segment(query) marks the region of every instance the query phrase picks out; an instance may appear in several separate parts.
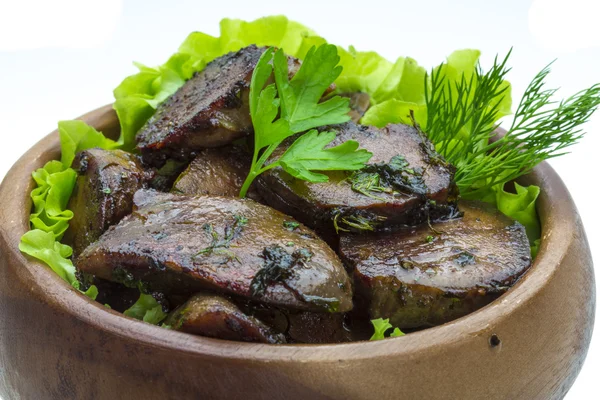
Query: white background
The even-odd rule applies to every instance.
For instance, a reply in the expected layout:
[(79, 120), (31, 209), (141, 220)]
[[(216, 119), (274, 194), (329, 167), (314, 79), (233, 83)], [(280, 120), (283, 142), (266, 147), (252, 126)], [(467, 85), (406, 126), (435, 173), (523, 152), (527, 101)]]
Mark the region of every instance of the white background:
[[(551, 60), (558, 58), (548, 81), (553, 86), (562, 88), (559, 95), (566, 96), (600, 81), (600, 32), (597, 20), (600, 13), (600, 0), (505, 0), (501, 2), (476, 0), (458, 1), (330, 1), (320, 0), (282, 1), (168, 1), (70, 0), (10, 1), (0, 0), (0, 117), (2, 133), (0, 145), (0, 177), (4, 175), (21, 154), (55, 127), (58, 120), (74, 118), (94, 108), (112, 101), (112, 90), (126, 76), (134, 72), (133, 60), (152, 65), (163, 63), (190, 31), (198, 30), (218, 36), (218, 21), (224, 17), (251, 20), (265, 15), (284, 14), (309, 26), (333, 43), (346, 46), (352, 44), (359, 50), (374, 50), (392, 60), (399, 56), (411, 56), (428, 69), (456, 49), (475, 48), (482, 50), (483, 66), (488, 66), (496, 53), (503, 54), (514, 46), (509, 79), (513, 85), (513, 98), (518, 99), (531, 78)], [(600, 111), (586, 127), (589, 133), (571, 154), (552, 162), (568, 186), (580, 210), (596, 260), (600, 259), (600, 229), (597, 216), (597, 165), (593, 166), (592, 161), (597, 161), (600, 148)], [(597, 328), (584, 369), (566, 399), (598, 398), (595, 388), (600, 368), (600, 329)]]

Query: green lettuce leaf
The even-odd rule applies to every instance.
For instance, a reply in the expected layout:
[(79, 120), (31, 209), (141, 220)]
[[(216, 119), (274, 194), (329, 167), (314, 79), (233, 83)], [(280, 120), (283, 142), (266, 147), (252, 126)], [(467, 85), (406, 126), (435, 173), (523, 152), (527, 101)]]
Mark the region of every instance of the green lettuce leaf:
[(365, 125), (372, 125), (380, 128), (384, 127), (388, 124), (394, 124), (399, 123), (411, 125), (412, 123), (410, 116), (412, 110), (416, 121), (426, 121), (426, 106), (423, 104), (418, 104), (401, 100), (391, 99), (370, 107), (362, 118), (360, 122)]
[(71, 195), (76, 179), (76, 174), (74, 170), (70, 168), (64, 169), (63, 164), (59, 161), (49, 161), (43, 168), (35, 170), (32, 174), (32, 176), (38, 186), (30, 192), (33, 203), (33, 209), (30, 217), (30, 221), (33, 228), (53, 234), (55, 238), (60, 239), (68, 227), (68, 221), (73, 217), (73, 213), (66, 209), (67, 204)]
[(51, 269), (63, 279), (75, 287), (79, 288), (79, 283), (75, 275), (75, 268), (72, 263), (68, 258), (72, 255), (72, 248), (57, 241), (52, 232), (45, 232), (39, 229), (35, 229), (25, 233), (21, 238), (19, 245), (20, 251), (46, 263)]
[[(400, 123), (411, 124), (409, 117), (411, 109), (414, 113), (415, 121), (426, 130), (427, 124), (427, 110), (425, 104), (425, 70), (413, 60), (408, 58), (400, 58), (393, 67), (389, 74), (372, 95), (374, 105), (369, 108), (361, 120), (362, 124), (382, 127), (390, 123)], [(441, 69), (446, 78), (452, 85), (457, 84), (461, 81), (463, 75), (468, 79), (474, 74), (477, 68), (480, 54), (479, 50), (457, 50), (447, 57), (447, 61), (433, 70), (436, 71)], [(502, 86), (507, 88), (500, 105), (497, 120), (511, 113), (512, 100), (510, 83), (505, 81)], [(461, 133), (462, 141), (469, 132), (464, 128)]]
[[(386, 338), (385, 334), (388, 330), (394, 327), (389, 323), (389, 319), (390, 318), (386, 319), (379, 318), (371, 320), (372, 326), (373, 324), (374, 332), (370, 339), (372, 341), (377, 340), (381, 340)], [(397, 327), (390, 333), (389, 337), (397, 337), (406, 335)]]
[(302, 44), (303, 37), (316, 35), (313, 31), (299, 23), (290, 20), (284, 16), (269, 16), (250, 22), (239, 20), (227, 19), (223, 19), (220, 24), (221, 29), (220, 44), (220, 56), (228, 52), (235, 51), (254, 43), (258, 46), (263, 46), (283, 48), (287, 54), (296, 55)]
[(92, 300), (96, 300), (97, 296), (99, 292), (96, 286), (95, 285), (91, 285), (86, 291), (83, 292), (81, 292)]
[(496, 195), (495, 203), (498, 209), (507, 216), (516, 220), (525, 226), (528, 237), (532, 245), (541, 237), (541, 229), (539, 220), (536, 209), (536, 201), (540, 193), (540, 187), (533, 185), (526, 187), (522, 186), (515, 182), (514, 185), (516, 193), (507, 192), (504, 188), (498, 186), (494, 188)]
[(140, 297), (138, 299), (131, 307), (124, 311), (124, 314), (130, 317), (152, 324), (157, 325), (166, 318), (167, 314), (163, 312), (162, 307), (156, 300), (155, 298), (150, 295), (140, 293)]
[(107, 149), (116, 148), (118, 144), (104, 136), (104, 135), (82, 121), (78, 120), (59, 121), (58, 127), (61, 145), (61, 162), (64, 167), (70, 167), (77, 153), (84, 150), (96, 147)]
[(425, 104), (425, 98), (424, 85), (426, 72), (425, 68), (421, 67), (413, 58), (399, 57), (388, 74), (372, 94), (372, 103), (378, 104), (388, 100), (396, 100), (419, 104)]
[(336, 82), (338, 92), (365, 92), (371, 94), (375, 92), (388, 75), (393, 68), (393, 64), (375, 52), (357, 52), (352, 45), (347, 51), (338, 46), (338, 54), (340, 57), (339, 65), (343, 68), (342, 72)]
[[(117, 143), (105, 137), (99, 132), (82, 121), (59, 121), (59, 133), (61, 144), (61, 161), (53, 160), (33, 172), (32, 176), (36, 184), (30, 195), (32, 199), (33, 206), (30, 216), (31, 230), (25, 233), (21, 238), (19, 249), (23, 252), (45, 263), (63, 279), (79, 290), (80, 284), (75, 275), (75, 268), (69, 258), (72, 254), (72, 248), (59, 242), (69, 225), (69, 221), (73, 216), (72, 211), (68, 210), (67, 206), (76, 182), (77, 173), (70, 167), (77, 152), (94, 147), (109, 149), (115, 148)], [(82, 293), (94, 300), (98, 294), (97, 286), (92, 285)]]

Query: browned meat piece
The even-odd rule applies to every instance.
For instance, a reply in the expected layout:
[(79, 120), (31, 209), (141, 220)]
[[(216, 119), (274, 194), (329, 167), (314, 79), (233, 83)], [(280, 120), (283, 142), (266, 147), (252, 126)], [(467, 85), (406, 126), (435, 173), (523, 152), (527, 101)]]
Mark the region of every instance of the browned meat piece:
[(267, 343), (285, 343), (285, 337), (275, 332), (259, 320), (244, 313), (232, 302), (218, 295), (198, 294), (191, 298), (184, 304), (169, 314), (164, 323), (173, 329), (193, 334), (228, 340)]
[(345, 235), (341, 238), (340, 251), (345, 262), (353, 269), (358, 308), (365, 308), (369, 318), (389, 318), (392, 324), (401, 328), (412, 328), (438, 325), (465, 315), (484, 306), (508, 290), (526, 271), (531, 263), (529, 243), (523, 226), (505, 216), (488, 204), (475, 202), (461, 202), (460, 207), (464, 212), (464, 217), (435, 224), (433, 230), (426, 226), (389, 234), (371, 235)]
[[(379, 230), (400, 225), (415, 225), (454, 213), (452, 204), (456, 196), (456, 189), (453, 182), (454, 168), (443, 160), (432, 148), (432, 144), (413, 127), (405, 125), (390, 125), (382, 129), (349, 123), (326, 128), (339, 132), (332, 146), (352, 139), (358, 141), (360, 145), (373, 153), (373, 157), (365, 169), (352, 175), (339, 171), (327, 172), (330, 181), (323, 183), (312, 183), (294, 178), (280, 168), (274, 168), (258, 177), (258, 188), (265, 201), (275, 208), (295, 218), (328, 237), (335, 225), (340, 231), (352, 230), (356, 231)], [(281, 146), (276, 156), (286, 149)]]
[(134, 212), (109, 230), (96, 242), (88, 247), (76, 261), (77, 268), (104, 279), (122, 282), (142, 281), (149, 289), (171, 294), (192, 294), (205, 289), (224, 292), (274, 305), (304, 310), (345, 312), (352, 308), (352, 291), (350, 279), (336, 254), (311, 231), (279, 212), (250, 200), (207, 196), (188, 196), (141, 190), (136, 193)]
[(352, 337), (351, 333), (344, 325), (345, 314), (339, 313), (324, 313), (304, 312), (288, 313), (289, 327), (287, 333), (288, 337), (293, 341), (299, 343), (311, 343), (315, 344), (322, 343), (339, 343), (352, 341)]
[(361, 92), (354, 92), (350, 93), (343, 93), (339, 96), (350, 98), (350, 106), (351, 110), (349, 114), (353, 122), (358, 123), (363, 116), (370, 107), (370, 97), (367, 93)]
[(88, 245), (97, 240), (108, 227), (118, 222), (132, 210), (134, 193), (145, 185), (146, 180), (150, 177), (142, 169), (138, 160), (134, 155), (120, 150), (89, 149), (78, 153), (72, 167), (79, 173), (73, 193), (67, 207), (75, 214), (65, 235), (65, 243), (71, 244), (75, 256), (82, 252)]
[(247, 314), (252, 315), (271, 327), (275, 331), (285, 335), (289, 343), (339, 343), (352, 341), (354, 336), (346, 322), (347, 313), (324, 313), (304, 311), (287, 310), (268, 306), (262, 304), (238, 301), (236, 304)]
[[(178, 178), (172, 188), (172, 192), (191, 195), (207, 195), (233, 197), (238, 197), (242, 185), (250, 169), (251, 161), (251, 156), (246, 150), (236, 146), (225, 146), (225, 147), (205, 149), (201, 150), (189, 166)], [(260, 200), (257, 192), (251, 188), (247, 196), (253, 199)]]
[[(155, 166), (161, 166), (167, 158), (189, 160), (193, 152), (202, 148), (222, 146), (251, 133), (252, 129), (248, 103), (249, 87), (254, 68), (265, 49), (251, 45), (236, 52), (229, 53), (212, 61), (201, 71), (189, 80), (174, 94), (159, 106), (154, 114), (137, 134), (138, 148), (141, 152), (145, 162)], [(295, 73), (299, 66), (298, 60), (288, 57), (290, 74)]]

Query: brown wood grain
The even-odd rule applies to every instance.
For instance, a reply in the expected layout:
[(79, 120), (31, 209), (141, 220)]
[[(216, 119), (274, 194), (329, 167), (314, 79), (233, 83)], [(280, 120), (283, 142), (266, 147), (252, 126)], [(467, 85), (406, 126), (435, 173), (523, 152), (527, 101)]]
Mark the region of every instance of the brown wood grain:
[[(128, 318), (88, 299), (71, 288), (47, 267), (21, 254), (18, 249), (19, 238), (27, 230), (30, 205), (31, 172), (59, 154), (58, 133), (53, 132), (34, 146), (12, 167), (0, 188), (0, 394), (5, 400), (26, 399), (332, 399), (560, 399), (567, 392), (581, 368), (590, 342), (594, 319), (595, 300), (593, 267), (589, 248), (577, 210), (564, 184), (548, 164), (542, 163), (526, 180), (542, 187), (539, 210), (543, 228), (542, 247), (533, 267), (513, 289), (483, 309), (450, 323), (402, 337), (380, 341), (330, 345), (270, 345), (221, 341), (163, 329)], [(81, 117), (97, 129), (115, 136), (118, 131), (116, 116), (109, 105)]]

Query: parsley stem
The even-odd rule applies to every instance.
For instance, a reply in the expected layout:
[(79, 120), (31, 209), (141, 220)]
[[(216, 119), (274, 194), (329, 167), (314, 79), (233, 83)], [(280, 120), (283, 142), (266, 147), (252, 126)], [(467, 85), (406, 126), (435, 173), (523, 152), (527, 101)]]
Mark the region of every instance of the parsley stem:
[(239, 197), (241, 198), (245, 198), (250, 186), (254, 180), (258, 175), (258, 173), (253, 170), (251, 170), (244, 182), (240, 191)]

